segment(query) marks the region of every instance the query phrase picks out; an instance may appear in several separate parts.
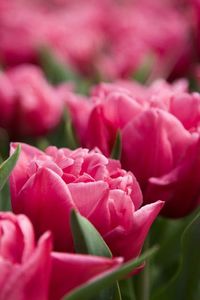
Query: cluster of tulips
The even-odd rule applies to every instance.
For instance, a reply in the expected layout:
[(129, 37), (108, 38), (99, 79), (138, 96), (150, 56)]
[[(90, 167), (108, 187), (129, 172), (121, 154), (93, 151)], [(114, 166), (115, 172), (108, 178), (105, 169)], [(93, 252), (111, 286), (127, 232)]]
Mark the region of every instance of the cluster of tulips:
[(163, 0), (126, 0), (122, 1), (110, 0), (49, 0), (16, 0), (12, 1), (0, 0), (0, 230), (0, 300), (162, 300), (200, 300), (200, 92), (200, 4), (198, 0), (189, 1)]

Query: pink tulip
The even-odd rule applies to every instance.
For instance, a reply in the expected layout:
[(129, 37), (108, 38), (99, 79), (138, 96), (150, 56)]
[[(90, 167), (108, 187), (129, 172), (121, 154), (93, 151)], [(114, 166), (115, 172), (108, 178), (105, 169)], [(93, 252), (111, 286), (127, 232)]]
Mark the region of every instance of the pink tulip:
[(39, 58), (38, 51), (41, 47), (47, 47), (64, 63), (84, 73), (94, 73), (94, 63), (99, 51), (101, 51), (104, 39), (103, 32), (104, 14), (102, 10), (103, 0), (101, 3), (89, 1), (83, 5), (75, 3), (77, 1), (68, 1), (62, 5), (59, 1), (24, 1), (15, 1), (11, 3), (0, 3), (0, 58), (6, 65), (14, 65), (22, 63), (38, 63)]
[(24, 1), (5, 1), (1, 0), (0, 7), (0, 59), (6, 64), (10, 65), (31, 62), (38, 62), (38, 49), (44, 46), (50, 48), (59, 59), (77, 71), (92, 77), (99, 75), (103, 78), (129, 78), (144, 65), (145, 61), (149, 61), (149, 69), (154, 78), (159, 76), (168, 77), (172, 72), (176, 76), (182, 74), (187, 71), (191, 60), (190, 24), (180, 8), (163, 1), (161, 6), (160, 1), (135, 1), (95, 0), (85, 1), (83, 6), (81, 0)]
[(9, 299), (24, 300), (28, 299), (32, 300), (36, 299), (47, 300), (49, 280), (51, 265), (51, 259), (50, 255), (51, 247), (51, 240), (49, 234), (44, 234), (39, 240), (37, 245), (35, 245), (34, 236), (32, 226), (27, 217), (20, 215), (16, 216), (11, 213), (6, 213), (0, 212), (0, 270), (1, 268), (0, 277), (0, 299), (4, 300)]
[(180, 76), (186, 72), (191, 60), (191, 47), (189, 41), (190, 24), (180, 8), (178, 10), (171, 4), (158, 1), (128, 1), (120, 2), (112, 1), (106, 28), (107, 43), (107, 47), (97, 61), (97, 67), (103, 78), (131, 78), (135, 73), (139, 69), (147, 62), (146, 65), (153, 78), (163, 77), (166, 78), (171, 74)]
[(34, 238), (34, 234), (32, 225), (26, 216), (22, 215), (15, 215), (11, 213), (7, 213), (0, 212), (0, 219), (0, 300), (12, 299), (19, 300), (33, 300), (38, 299), (45, 300), (49, 299), (54, 300), (58, 300), (71, 291), (90, 280), (94, 280), (96, 276), (100, 276), (105, 272), (110, 272), (122, 262), (121, 258), (110, 259), (87, 255), (72, 254), (51, 252), (51, 238), (49, 233), (44, 233), (36, 245)]
[(51, 255), (52, 265), (50, 281), (49, 286), (49, 296), (48, 300), (59, 300), (65, 295), (69, 293), (74, 289), (90, 281), (94, 281), (97, 276), (100, 277), (106, 273), (114, 271), (118, 267), (119, 267), (123, 260), (122, 258), (115, 258), (111, 259), (97, 256), (76, 254), (72, 254), (56, 252), (52, 252)]
[(57, 125), (61, 118), (62, 109), (63, 105), (57, 92), (46, 80), (40, 69), (38, 67), (31, 65), (23, 65), (13, 68), (6, 72), (0, 74), (0, 104), (1, 108), (0, 113), (0, 126), (6, 128), (13, 137), (19, 136), (40, 135), (46, 133)]
[[(184, 80), (180, 80), (172, 84), (167, 83), (163, 80), (158, 80), (147, 86), (143, 86), (138, 83), (121, 81), (114, 83), (103, 83), (92, 89), (91, 96), (87, 102), (74, 95), (73, 106), (73, 110), (70, 101), (66, 101), (68, 107), (78, 136), (80, 135), (80, 128), (82, 128), (80, 139), (82, 145), (91, 149), (97, 146), (106, 156), (110, 156), (118, 129), (121, 133), (122, 139), (122, 150), (121, 161), (123, 168), (134, 173), (141, 187), (144, 197), (144, 203), (149, 203), (158, 199), (165, 200), (165, 205), (161, 214), (170, 217), (181, 217), (188, 214), (199, 205), (198, 178), (199, 137), (200, 115), (200, 94), (188, 92), (187, 82)], [(180, 198), (185, 203), (180, 209)], [(196, 172), (191, 176), (193, 166), (195, 166)], [(83, 109), (86, 102), (89, 109)]]
[[(70, 231), (69, 217), (71, 209), (74, 208), (91, 221), (103, 237), (110, 248), (114, 256), (122, 256), (127, 260), (138, 256), (150, 227), (163, 205), (163, 202), (158, 201), (140, 208), (142, 201), (142, 195), (138, 184), (132, 173), (122, 170), (119, 162), (114, 160), (108, 159), (96, 150), (91, 151), (80, 148), (73, 151), (64, 148), (59, 150), (54, 147), (48, 147), (44, 153), (35, 148), (24, 144), (23, 143), (20, 158), (11, 176), (11, 189), (13, 210), (17, 213), (23, 213), (27, 215), (33, 223), (37, 237), (47, 230), (49, 230), (53, 233), (54, 249), (61, 251), (73, 251), (72, 237)], [(11, 149), (11, 153), (16, 148), (17, 144), (12, 144)]]

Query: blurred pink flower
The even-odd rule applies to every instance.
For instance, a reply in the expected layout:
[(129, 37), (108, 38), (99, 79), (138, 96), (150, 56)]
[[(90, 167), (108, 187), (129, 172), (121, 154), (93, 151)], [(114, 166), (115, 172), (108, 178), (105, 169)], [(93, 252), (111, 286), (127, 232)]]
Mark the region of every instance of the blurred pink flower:
[(68, 64), (73, 69), (92, 77), (98, 75), (102, 78), (130, 78), (148, 59), (151, 63), (149, 69), (152, 78), (161, 76), (167, 77), (173, 74), (177, 76), (187, 71), (191, 61), (191, 43), (189, 43), (191, 23), (182, 12), (181, 5), (176, 6), (168, 1), (145, 1), (139, 1), (91, 0), (83, 3), (79, 0), (72, 0), (32, 1), (16, 0), (9, 4), (4, 1), (0, 8), (0, 60), (9, 65), (25, 62), (36, 62), (38, 58), (38, 49), (43, 46), (50, 47), (62, 62)]
[(31, 65), (21, 65), (11, 69), (4, 73), (0, 73), (0, 104), (1, 108), (0, 113), (0, 126), (6, 128), (13, 137), (20, 136), (39, 135), (44, 134), (55, 127), (59, 123), (62, 114), (63, 104), (57, 92), (46, 80), (40, 69), (38, 67)]
[(1, 268), (0, 277), (0, 299), (19, 299), (23, 300), (28, 299), (47, 299), (48, 291), (49, 277), (51, 265), (50, 250), (51, 252), (51, 240), (49, 234), (44, 234), (40, 239), (37, 245), (35, 245), (33, 229), (29, 221), (25, 216), (21, 215), (16, 216), (11, 213), (6, 213), (0, 212), (0, 270)]
[[(142, 201), (142, 195), (138, 184), (132, 173), (122, 170), (119, 162), (114, 160), (108, 159), (99, 152), (94, 150), (89, 153), (89, 150), (80, 148), (74, 151), (64, 148), (59, 150), (54, 147), (48, 147), (44, 153), (37, 149), (22, 143), (22, 149), (20, 158), (12, 174), (10, 183), (12, 198), (12, 205), (14, 212), (27, 214), (33, 224), (38, 237), (45, 231), (50, 229), (53, 234), (54, 244), (54, 250), (65, 251), (73, 251), (73, 245), (69, 225), (69, 218), (71, 209), (74, 208), (91, 221), (105, 240), (114, 256), (122, 256), (127, 260), (138, 256), (150, 227), (163, 205), (164, 202), (158, 201), (140, 208)], [(12, 144), (11, 148), (11, 152), (16, 148), (17, 144)]]
[[(72, 103), (66, 93), (65, 100), (72, 117), (76, 131), (82, 145), (91, 149), (97, 146), (106, 156), (110, 156), (115, 139), (117, 131), (120, 130), (122, 137), (122, 153), (121, 160), (123, 168), (133, 172), (140, 184), (144, 197), (144, 202), (147, 203), (160, 199), (165, 201), (165, 205), (162, 211), (162, 215), (173, 217), (180, 217), (190, 213), (193, 209), (199, 205), (199, 180), (198, 182), (199, 152), (200, 96), (198, 93), (189, 93), (187, 90), (187, 82), (183, 80), (178, 81), (173, 84), (169, 84), (163, 80), (159, 80), (146, 87), (134, 82), (128, 82), (122, 81), (117, 83), (109, 84), (103, 83), (92, 89), (92, 96), (87, 101), (74, 95)], [(191, 177), (192, 171), (195, 167), (195, 175)], [(180, 199), (182, 199), (182, 204), (180, 207)]]
[(49, 299), (54, 300), (58, 300), (73, 289), (86, 282), (95, 278), (96, 275), (100, 276), (105, 272), (111, 271), (118, 266), (123, 261), (120, 258), (112, 259), (87, 255), (72, 254), (51, 252), (51, 238), (49, 233), (44, 233), (40, 238), (36, 246), (35, 241), (34, 234), (32, 225), (26, 216), (22, 215), (16, 215), (6, 212), (0, 212), (0, 298), (3, 300), (9, 299), (22, 300), (33, 300), (38, 299), (45, 300)]

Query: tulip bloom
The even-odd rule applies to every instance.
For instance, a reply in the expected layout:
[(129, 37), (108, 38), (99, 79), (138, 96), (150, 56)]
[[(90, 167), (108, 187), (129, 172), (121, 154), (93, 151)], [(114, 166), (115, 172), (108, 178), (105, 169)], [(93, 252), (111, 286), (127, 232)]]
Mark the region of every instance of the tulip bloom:
[(103, 83), (92, 89), (92, 95), (87, 102), (79, 97), (74, 96), (72, 101), (66, 96), (65, 100), (71, 114), (76, 131), (82, 145), (91, 149), (97, 146), (106, 156), (110, 156), (118, 129), (121, 133), (122, 139), (122, 152), (121, 159), (122, 167), (133, 172), (139, 183), (144, 196), (144, 203), (151, 203), (156, 200), (160, 199), (165, 201), (165, 205), (161, 213), (165, 216), (170, 217), (181, 217), (188, 214), (199, 205), (199, 156), (200, 152), (199, 143), (200, 105), (200, 94), (196, 93), (189, 93), (187, 89), (187, 81), (181, 80), (173, 84), (169, 84), (159, 79), (148, 87), (146, 87), (134, 82), (120, 82), (112, 84), (107, 84)]
[(41, 237), (36, 247), (34, 240), (34, 236), (32, 226), (27, 218), (22, 215), (16, 216), (11, 213), (6, 213), (0, 212), (0, 271), (0, 297), (2, 300), (11, 299), (19, 299), (23, 300), (30, 299), (32, 300), (37, 299), (47, 299), (49, 278), (51, 261), (50, 255), (51, 247), (51, 240), (49, 234), (45, 234)]
[(73, 289), (86, 282), (93, 279), (98, 275), (99, 276), (105, 272), (111, 271), (121, 263), (122, 259), (110, 259), (94, 256), (51, 252), (51, 237), (49, 233), (44, 233), (40, 238), (37, 244), (35, 244), (34, 233), (32, 225), (26, 216), (0, 212), (0, 299), (31, 300), (39, 299), (44, 300), (58, 300)]
[(21, 66), (13, 68), (4, 73), (0, 73), (0, 104), (1, 108), (0, 113), (0, 127), (5, 127), (12, 136), (16, 137), (20, 136), (39, 135), (44, 134), (55, 127), (60, 122), (63, 105), (57, 92), (46, 80), (39, 67), (31, 65), (21, 65)]
[(175, 70), (175, 76), (182, 74), (187, 71), (191, 61), (191, 47), (189, 42), (190, 32), (190, 24), (179, 9), (167, 1), (153, 1), (126, 1), (118, 2), (114, 0), (88, 1), (82, 5), (82, 1), (60, 1), (56, 0), (46, 1), (0, 1), (0, 58), (5, 64), (10, 65), (38, 61), (38, 49), (44, 45), (51, 49), (61, 61), (78, 71), (93, 78), (98, 73), (103, 78), (129, 78), (143, 66), (145, 61), (149, 60), (149, 72), (153, 71), (154, 78), (160, 76), (167, 77)]
[[(73, 151), (65, 148), (61, 149), (54, 147), (48, 147), (44, 153), (33, 147), (22, 144), (22, 150), (17, 165), (12, 173), (10, 182), (12, 198), (12, 206), (15, 213), (23, 213), (27, 215), (33, 223), (37, 237), (47, 230), (51, 231), (53, 235), (54, 247), (55, 251), (73, 251), (72, 236), (70, 232), (69, 218), (71, 209), (75, 208), (80, 214), (89, 219), (97, 229), (105, 240), (114, 256), (121, 256), (128, 260), (138, 256), (150, 227), (163, 205), (163, 202), (159, 201), (146, 205), (141, 208), (142, 200), (141, 192), (138, 184), (132, 173), (122, 170), (119, 162), (114, 160), (108, 159), (98, 151), (79, 148)], [(11, 149), (11, 153), (16, 148), (17, 144), (12, 144)]]

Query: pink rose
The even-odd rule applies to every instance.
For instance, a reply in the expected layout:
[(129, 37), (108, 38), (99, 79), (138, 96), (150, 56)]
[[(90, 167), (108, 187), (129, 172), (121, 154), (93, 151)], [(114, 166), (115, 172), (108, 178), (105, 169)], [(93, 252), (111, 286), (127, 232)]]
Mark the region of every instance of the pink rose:
[(13, 68), (4, 73), (0, 73), (0, 104), (1, 108), (0, 113), (0, 126), (6, 128), (10, 133), (14, 137), (18, 136), (39, 135), (46, 133), (57, 125), (61, 118), (63, 104), (57, 92), (46, 80), (40, 69), (38, 67), (31, 65), (21, 65), (21, 66)]
[[(138, 256), (141, 250), (143, 243), (151, 225), (163, 205), (164, 202), (158, 201), (140, 208), (142, 201), (142, 195), (138, 184), (132, 173), (122, 170), (119, 162), (114, 160), (108, 159), (96, 150), (91, 151), (80, 148), (73, 151), (65, 148), (59, 150), (54, 147), (48, 147), (44, 153), (35, 148), (24, 144), (23, 143), (20, 158), (12, 174), (10, 183), (11, 187), (12, 201), (13, 212), (26, 214), (33, 223), (37, 238), (48, 229), (53, 233), (54, 245), (55, 250), (72, 252), (73, 248), (72, 237), (70, 231), (69, 218), (71, 209), (74, 208), (91, 221), (104, 238), (114, 256), (122, 256), (127, 260)], [(11, 152), (16, 148), (17, 144), (12, 144), (11, 148)]]
[(103, 273), (103, 272), (112, 270), (120, 264), (121, 259), (108, 259), (94, 256), (62, 253), (51, 252), (51, 238), (49, 233), (44, 233), (40, 238), (36, 246), (33, 229), (32, 225), (26, 216), (0, 212), (0, 300), (12, 299), (19, 300), (33, 300), (38, 299), (45, 300), (49, 299), (54, 300), (58, 300), (71, 290)]
[[(123, 168), (133, 172), (140, 184), (144, 197), (144, 202), (148, 203), (158, 199), (165, 200), (165, 205), (162, 211), (163, 215), (171, 217), (180, 217), (190, 213), (193, 209), (199, 205), (198, 178), (199, 137), (200, 113), (200, 94), (196, 93), (189, 93), (187, 89), (187, 82), (183, 80), (178, 81), (173, 84), (169, 84), (162, 80), (159, 80), (146, 87), (134, 82), (119, 82), (112, 84), (101, 84), (92, 89), (92, 95), (87, 102), (74, 95), (73, 106), (66, 96), (66, 102), (72, 117), (77, 134), (80, 138), (82, 146), (87, 147), (91, 149), (96, 146), (107, 156), (110, 156), (116, 136), (117, 131), (120, 130), (122, 137), (122, 150), (121, 161)], [(191, 177), (193, 167), (195, 166), (195, 175)], [(180, 199), (183, 199), (184, 205), (180, 206)]]

